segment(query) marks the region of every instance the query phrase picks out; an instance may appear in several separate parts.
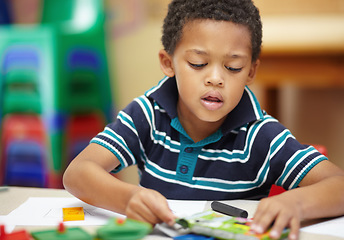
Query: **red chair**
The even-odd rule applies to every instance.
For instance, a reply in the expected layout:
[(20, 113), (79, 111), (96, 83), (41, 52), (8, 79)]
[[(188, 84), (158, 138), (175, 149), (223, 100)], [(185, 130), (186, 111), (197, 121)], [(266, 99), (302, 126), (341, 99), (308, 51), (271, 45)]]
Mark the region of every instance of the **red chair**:
[(92, 113), (88, 114), (83, 114), (73, 115), (68, 119), (66, 127), (66, 158), (65, 167), (67, 167), (70, 162), (88, 145), (90, 140), (97, 134), (103, 130), (105, 125), (105, 121), (104, 117), (100, 114), (96, 113)]

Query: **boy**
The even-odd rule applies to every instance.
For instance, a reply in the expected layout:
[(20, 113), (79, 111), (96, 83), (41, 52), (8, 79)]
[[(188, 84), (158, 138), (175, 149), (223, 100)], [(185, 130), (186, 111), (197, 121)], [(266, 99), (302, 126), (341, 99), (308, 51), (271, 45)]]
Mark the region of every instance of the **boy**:
[[(344, 214), (344, 172), (332, 164), (322, 155), (312, 147), (302, 145), (275, 119), (263, 112), (253, 94), (247, 86), (253, 82), (258, 68), (262, 34), (262, 29), (259, 12), (250, 0), (174, 0), (170, 4), (164, 23), (162, 41), (165, 48), (159, 52), (161, 69), (166, 76), (159, 84), (131, 103), (119, 113), (116, 121), (108, 125), (103, 132), (98, 134), (91, 142), (71, 163), (64, 174), (64, 187), (77, 197), (88, 203), (124, 214), (131, 218), (148, 222), (152, 224), (163, 222), (173, 224), (175, 217), (169, 209), (165, 199), (188, 199), (211, 200), (244, 199), (259, 199), (266, 197), (272, 184), (276, 183), (290, 190), (278, 196), (262, 199), (255, 214), (252, 230), (261, 234), (273, 223), (271, 237), (278, 238), (283, 228), (288, 226), (291, 228), (290, 239), (297, 239), (300, 221), (305, 218), (314, 218), (336, 216)], [(140, 186), (134, 186), (114, 178), (108, 172), (112, 171), (116, 172), (132, 164), (137, 164), (140, 172)]]

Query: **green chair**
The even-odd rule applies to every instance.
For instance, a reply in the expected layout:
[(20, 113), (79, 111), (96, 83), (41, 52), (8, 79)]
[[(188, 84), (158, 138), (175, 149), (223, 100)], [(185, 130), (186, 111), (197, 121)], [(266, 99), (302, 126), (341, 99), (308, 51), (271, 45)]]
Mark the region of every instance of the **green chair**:
[[(94, 98), (98, 99), (89, 107), (95, 109), (100, 109), (105, 113), (107, 121), (111, 121), (113, 116), (113, 108), (106, 53), (105, 36), (105, 31), (104, 27), (105, 21), (105, 17), (103, 1), (95, 0), (45, 0), (43, 4), (42, 24), (51, 26), (56, 36), (56, 58), (55, 67), (57, 76), (59, 83), (57, 91), (57, 95), (60, 100), (60, 108), (73, 113), (77, 107), (84, 108), (82, 98), (77, 99), (74, 95), (75, 93), (80, 95), (80, 90), (76, 89), (76, 92), (70, 90), (75, 89), (75, 85), (80, 84), (80, 76), (86, 76), (85, 84), (89, 85), (98, 86), (99, 91), (89, 91), (85, 88), (84, 97)], [(85, 58), (94, 60), (87, 63), (83, 62)], [(79, 58), (75, 56), (83, 56), (84, 59)], [(63, 11), (58, 11), (55, 9), (63, 9)], [(90, 83), (92, 77), (94, 83)], [(89, 73), (87, 75), (84, 70)]]

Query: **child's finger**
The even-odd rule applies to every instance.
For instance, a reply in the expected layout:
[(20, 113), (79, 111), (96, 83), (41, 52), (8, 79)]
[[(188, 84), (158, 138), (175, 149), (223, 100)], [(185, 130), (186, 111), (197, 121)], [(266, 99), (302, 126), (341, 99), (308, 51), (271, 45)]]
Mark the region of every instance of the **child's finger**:
[(146, 217), (147, 215), (140, 214), (136, 212), (132, 212), (127, 214), (127, 218), (128, 218), (144, 222), (146, 222), (153, 225), (155, 224), (154, 221), (150, 220)]
[(290, 227), (289, 240), (294, 240), (298, 239), (299, 230), (300, 226), (299, 220), (296, 218), (292, 217), (288, 219), (288, 218), (281, 217), (276, 219), (275, 223), (272, 228), (270, 233), (270, 237), (274, 239), (279, 239), (281, 235), (283, 230), (287, 227)]
[(274, 239), (279, 239), (284, 228), (290, 225), (291, 217), (292, 216), (280, 214), (276, 219), (271, 229), (270, 233), (270, 237)]
[(151, 211), (149, 207), (148, 207), (143, 203), (138, 202), (134, 202), (127, 208), (126, 213), (127, 217), (130, 218), (141, 221), (147, 222), (153, 225), (160, 221), (159, 220), (157, 216), (153, 213)]
[(300, 226), (300, 222), (297, 218), (293, 218), (290, 223), (290, 227), (289, 240), (294, 240), (298, 239), (299, 232)]
[(156, 192), (153, 199), (146, 199), (145, 202), (152, 212), (157, 218), (163, 222), (168, 223), (166, 224), (172, 225), (174, 222), (175, 217), (168, 205), (167, 201), (163, 196)]
[(256, 212), (252, 223), (251, 230), (257, 233), (262, 233), (266, 231), (271, 227), (270, 237), (274, 239), (278, 239), (285, 227), (289, 227), (290, 229), (289, 239), (297, 239), (299, 231), (300, 226), (299, 215), (297, 209), (295, 208), (295, 204), (288, 204), (289, 202), (282, 201), (278, 198), (270, 198), (268, 199), (263, 199), (259, 205)]
[(270, 227), (277, 216), (279, 214), (272, 209), (271, 210), (270, 206), (267, 201), (262, 200), (258, 207), (256, 212), (253, 218), (253, 221), (251, 226), (251, 230), (255, 232), (260, 234), (264, 232), (268, 229), (269, 225)]

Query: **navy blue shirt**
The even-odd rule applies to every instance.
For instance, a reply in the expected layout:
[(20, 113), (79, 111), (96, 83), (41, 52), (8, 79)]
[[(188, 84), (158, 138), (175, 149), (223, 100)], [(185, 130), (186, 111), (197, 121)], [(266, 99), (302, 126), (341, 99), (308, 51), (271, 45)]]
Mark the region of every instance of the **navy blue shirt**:
[(247, 86), (238, 105), (228, 115), (225, 121), (219, 130), (207, 138), (195, 143), (187, 134), (178, 119), (177, 110), (178, 92), (175, 79), (166, 77), (143, 95), (133, 100), (126, 108), (119, 112), (117, 119), (90, 141), (102, 145), (114, 154), (121, 163), (113, 172), (117, 172), (126, 167), (136, 164), (139, 170), (141, 186), (157, 190), (168, 199), (195, 200), (259, 199), (268, 195), (272, 184), (282, 186), (286, 189), (291, 189), (296, 187), (307, 173), (317, 164), (327, 158), (318, 152), (314, 147), (300, 144), (289, 131), (275, 119), (262, 111), (254, 95)]

